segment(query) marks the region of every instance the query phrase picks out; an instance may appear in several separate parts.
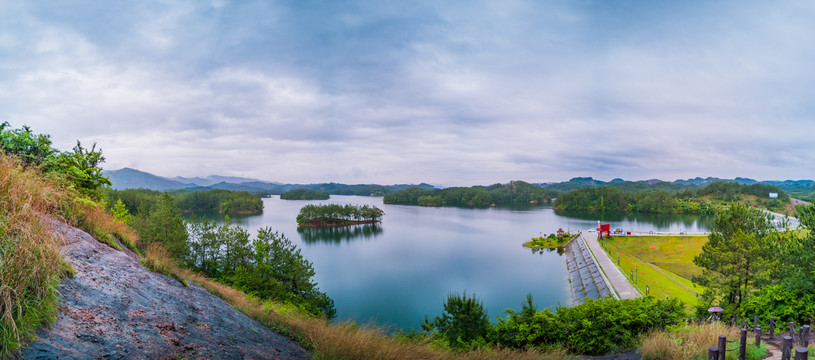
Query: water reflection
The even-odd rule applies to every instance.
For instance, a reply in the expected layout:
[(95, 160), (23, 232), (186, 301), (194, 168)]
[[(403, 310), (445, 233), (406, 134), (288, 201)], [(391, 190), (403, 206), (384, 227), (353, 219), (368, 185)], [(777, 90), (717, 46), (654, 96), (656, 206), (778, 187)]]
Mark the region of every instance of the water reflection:
[(382, 225), (378, 224), (368, 224), (337, 227), (325, 227), (321, 228), (313, 227), (298, 227), (297, 231), (304, 243), (309, 244), (321, 243), (334, 244), (338, 244), (344, 241), (347, 242), (358, 239), (370, 239), (383, 233)]
[(554, 212), (559, 216), (583, 220), (592, 220), (612, 224), (612, 230), (621, 227), (625, 230), (641, 231), (645, 228), (656, 228), (662, 231), (683, 231), (700, 232), (709, 231), (714, 217), (713, 215), (686, 214), (658, 214), (615, 212), (598, 212), (578, 211), (558, 210)]
[(537, 254), (542, 255), (546, 253), (550, 253), (555, 252), (560, 256), (564, 254), (566, 250), (565, 246), (561, 246), (563, 247), (549, 248), (529, 248), (533, 254)]
[(197, 213), (184, 213), (183, 217), (185, 220), (193, 217), (193, 216), (215, 222), (220, 225), (225, 222), (226, 217), (229, 217), (231, 224), (240, 226), (244, 228), (248, 228), (253, 220), (262, 218), (262, 214), (226, 214), (214, 212), (201, 212)]

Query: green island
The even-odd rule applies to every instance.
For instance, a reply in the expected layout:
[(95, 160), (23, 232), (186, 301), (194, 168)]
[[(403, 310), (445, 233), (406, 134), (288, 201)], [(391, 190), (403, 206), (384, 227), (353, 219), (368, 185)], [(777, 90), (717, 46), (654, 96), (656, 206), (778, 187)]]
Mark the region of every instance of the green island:
[(544, 237), (542, 235), (536, 238), (533, 237), (531, 240), (523, 244), (523, 246), (536, 249), (550, 249), (562, 247), (569, 241), (575, 237), (576, 235), (565, 232), (559, 228), (557, 232)]
[(330, 198), (329, 193), (324, 191), (312, 189), (295, 189), (286, 192), (280, 195), (280, 199), (287, 200), (326, 200)]
[(384, 204), (394, 204), (428, 206), (449, 206), (482, 207), (505, 204), (548, 204), (559, 192), (534, 185), (521, 181), (513, 181), (506, 184), (496, 184), (488, 186), (456, 187), (441, 189), (432, 189), (413, 187), (390, 194), (384, 196), (383, 200)]
[(343, 205), (334, 204), (320, 205), (309, 204), (301, 208), (296, 218), (296, 220), (299, 226), (325, 227), (380, 223), (384, 212), (377, 207), (365, 205), (359, 206), (347, 204)]

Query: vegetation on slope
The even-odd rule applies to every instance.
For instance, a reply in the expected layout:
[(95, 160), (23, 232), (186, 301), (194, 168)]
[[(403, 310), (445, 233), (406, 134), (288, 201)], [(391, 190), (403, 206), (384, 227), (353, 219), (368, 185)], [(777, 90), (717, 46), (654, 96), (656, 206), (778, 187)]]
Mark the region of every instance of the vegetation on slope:
[(318, 190), (306, 189), (296, 189), (284, 193), (280, 195), (280, 198), (284, 200), (326, 200), (330, 198), (330, 195), (326, 192)]
[(477, 207), (504, 204), (526, 204), (530, 203), (541, 204), (550, 203), (552, 198), (556, 197), (559, 192), (554, 190), (544, 188), (521, 181), (514, 181), (507, 184), (496, 184), (489, 186), (457, 187), (441, 189), (430, 189), (414, 187), (387, 195), (383, 199), (384, 203), (395, 204), (430, 206), (454, 206)]
[[(784, 212), (784, 206), (790, 202), (789, 195), (776, 186), (761, 184), (744, 185), (732, 182), (725, 182), (721, 181), (712, 183), (703, 188), (672, 193), (660, 190), (628, 192), (616, 187), (609, 186), (597, 187), (587, 187), (564, 193), (557, 197), (554, 205), (557, 209), (566, 210), (601, 211), (626, 211), (648, 213), (676, 213), (713, 214), (717, 206), (734, 202), (742, 202), (776, 211)], [(778, 198), (774, 199), (768, 198), (771, 192), (778, 193)]]
[(8, 129), (8, 123), (2, 123), (0, 130), (0, 358), (12, 355), (22, 344), (33, 339), (37, 327), (55, 320), (57, 308), (57, 285), (61, 276), (70, 275), (71, 271), (59, 254), (59, 242), (54, 229), (44, 217), (53, 216), (92, 234), (99, 240), (118, 248), (113, 236), (121, 239), (126, 245), (135, 247), (138, 238), (123, 222), (115, 220), (96, 199), (102, 198), (98, 187), (107, 183), (98, 166), (105, 159), (95, 147), (87, 151), (79, 144), (70, 152), (61, 152), (51, 147), (50, 138), (46, 135), (34, 134), (30, 128)]

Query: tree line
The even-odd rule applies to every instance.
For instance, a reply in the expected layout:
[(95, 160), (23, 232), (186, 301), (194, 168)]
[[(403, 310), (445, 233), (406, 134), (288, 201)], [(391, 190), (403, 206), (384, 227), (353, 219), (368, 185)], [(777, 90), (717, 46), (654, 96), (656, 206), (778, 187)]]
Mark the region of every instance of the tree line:
[(324, 191), (310, 189), (295, 189), (286, 192), (280, 195), (280, 198), (284, 200), (326, 200), (330, 198), (330, 194)]
[[(208, 191), (196, 192), (180, 191), (166, 193), (176, 200), (176, 204), (181, 211), (206, 213), (210, 212), (229, 213), (262, 213), (263, 205), (261, 197), (245, 192), (234, 192), (218, 189)], [(130, 214), (136, 215), (145, 211), (149, 212), (161, 197), (162, 192), (154, 190), (142, 189), (132, 189), (116, 190), (109, 187), (102, 190), (107, 198), (112, 202), (119, 200), (123, 203)]]
[(245, 191), (236, 192), (218, 189), (207, 191), (199, 191), (193, 192), (183, 191), (173, 192), (178, 200), (178, 206), (184, 211), (199, 212), (238, 213), (244, 214), (251, 213), (261, 213), (263, 208), (262, 199), (258, 196)]
[(550, 203), (552, 198), (557, 197), (559, 191), (547, 189), (521, 181), (514, 181), (507, 184), (496, 184), (488, 186), (456, 187), (441, 189), (431, 189), (414, 187), (386, 195), (383, 200), (385, 204), (396, 204), (430, 206), (451, 206), (480, 207), (504, 204), (526, 204), (530, 203), (541, 204)]
[(334, 204), (320, 205), (309, 204), (301, 208), (296, 218), (297, 223), (301, 225), (316, 226), (328, 226), (349, 225), (359, 223), (368, 223), (379, 222), (384, 214), (384, 211), (374, 206), (365, 205), (359, 206), (349, 204), (343, 205)]
[[(676, 213), (713, 214), (717, 206), (731, 202), (745, 201), (748, 195), (756, 197), (755, 204), (772, 210), (783, 211), (783, 206), (789, 202), (789, 195), (776, 186), (763, 184), (755, 184), (747, 185), (721, 181), (712, 183), (703, 188), (672, 193), (660, 190), (652, 191), (626, 192), (617, 187), (606, 186), (600, 187), (587, 187), (567, 192), (558, 196), (554, 204), (555, 208), (563, 210), (602, 211), (626, 211), (648, 213)], [(772, 199), (768, 197), (771, 192), (778, 193), (778, 199)]]

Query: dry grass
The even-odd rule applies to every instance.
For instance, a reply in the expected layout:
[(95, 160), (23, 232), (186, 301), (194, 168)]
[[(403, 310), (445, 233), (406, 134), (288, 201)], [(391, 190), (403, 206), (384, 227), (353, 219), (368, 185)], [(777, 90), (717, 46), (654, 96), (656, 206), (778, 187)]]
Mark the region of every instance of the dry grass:
[(66, 182), (54, 177), (45, 177), (36, 170), (25, 169), (14, 159), (0, 154), (0, 358), (11, 356), (23, 343), (34, 339), (36, 328), (55, 320), (58, 307), (57, 288), (60, 277), (70, 274), (70, 267), (62, 258), (59, 252), (59, 241), (53, 229), (43, 225), (42, 215), (55, 216), (94, 235), (99, 239), (118, 248), (111, 236), (115, 236), (134, 248), (139, 239), (135, 232), (106, 212), (101, 205), (83, 197), (69, 187)]
[(170, 276), (180, 282), (185, 286), (189, 286), (186, 279), (178, 275), (180, 272), (176, 263), (170, 256), (169, 251), (164, 247), (157, 243), (153, 243), (147, 246), (144, 257), (138, 260), (144, 267), (152, 271)]
[(0, 156), (0, 357), (7, 357), (24, 342), (33, 339), (37, 326), (55, 319), (57, 298), (56, 285), (63, 268), (57, 238), (42, 225), (40, 219), (42, 213), (53, 205), (49, 199), (53, 188), (32, 171), (26, 171), (19, 167), (15, 161)]
[(726, 335), (729, 342), (739, 338), (739, 329), (717, 323), (712, 324), (690, 325), (682, 325), (679, 329), (655, 331), (645, 337), (639, 350), (644, 359), (676, 360), (705, 359), (707, 355), (709, 347), (717, 345), (719, 335)]

